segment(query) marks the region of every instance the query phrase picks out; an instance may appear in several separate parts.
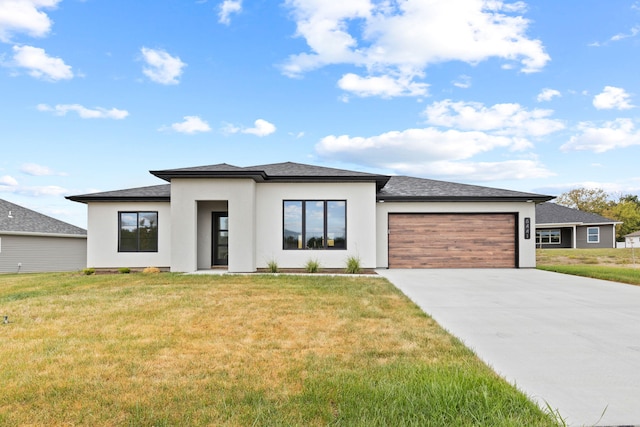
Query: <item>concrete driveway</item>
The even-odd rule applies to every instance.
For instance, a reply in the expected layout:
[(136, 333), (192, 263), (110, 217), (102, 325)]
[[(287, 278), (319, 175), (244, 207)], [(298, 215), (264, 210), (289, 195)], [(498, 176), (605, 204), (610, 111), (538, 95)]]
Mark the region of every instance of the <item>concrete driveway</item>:
[(378, 270), (379, 274), (387, 278), (443, 327), (460, 339), (498, 373), (543, 407), (547, 405), (557, 410), (568, 425), (576, 426), (589, 425), (616, 426), (640, 425), (640, 287), (529, 269), (446, 270)]

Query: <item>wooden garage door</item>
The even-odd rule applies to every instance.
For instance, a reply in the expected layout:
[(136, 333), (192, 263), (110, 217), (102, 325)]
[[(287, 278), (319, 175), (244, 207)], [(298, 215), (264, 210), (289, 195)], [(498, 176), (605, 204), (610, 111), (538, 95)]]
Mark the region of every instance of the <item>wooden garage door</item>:
[(389, 214), (389, 268), (516, 268), (516, 221), (515, 214)]

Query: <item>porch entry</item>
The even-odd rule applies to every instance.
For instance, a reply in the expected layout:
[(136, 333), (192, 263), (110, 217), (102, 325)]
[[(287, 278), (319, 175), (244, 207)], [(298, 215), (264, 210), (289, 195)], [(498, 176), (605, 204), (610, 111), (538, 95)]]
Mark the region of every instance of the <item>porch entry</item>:
[(213, 233), (212, 240), (212, 266), (228, 265), (228, 239), (229, 235), (228, 226), (228, 212), (212, 212), (212, 229)]

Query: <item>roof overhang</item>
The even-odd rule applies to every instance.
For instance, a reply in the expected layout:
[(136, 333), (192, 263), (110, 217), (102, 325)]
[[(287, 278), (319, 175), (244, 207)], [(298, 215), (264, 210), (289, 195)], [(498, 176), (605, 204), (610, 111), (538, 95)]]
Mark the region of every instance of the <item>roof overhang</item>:
[(55, 233), (33, 232), (8, 231), (0, 231), (0, 235), (19, 236), (42, 237), (70, 238), (86, 239), (88, 235), (84, 234), (73, 234)]
[(86, 195), (68, 196), (64, 197), (69, 200), (82, 203), (97, 202), (148, 202), (152, 201), (163, 202), (170, 202), (170, 197), (152, 196), (132, 196), (128, 197), (124, 196), (113, 196), (109, 197), (101, 196), (93, 196), (90, 194)]
[(377, 195), (377, 202), (513, 202), (536, 203), (541, 203), (553, 199), (553, 197), (516, 197), (464, 196), (414, 196), (385, 196)]
[(616, 225), (624, 223), (617, 221), (613, 221), (611, 222), (592, 223), (576, 222), (552, 223), (536, 223), (536, 228), (540, 227), (541, 228), (560, 228), (564, 227), (583, 226), (595, 226), (612, 225)]

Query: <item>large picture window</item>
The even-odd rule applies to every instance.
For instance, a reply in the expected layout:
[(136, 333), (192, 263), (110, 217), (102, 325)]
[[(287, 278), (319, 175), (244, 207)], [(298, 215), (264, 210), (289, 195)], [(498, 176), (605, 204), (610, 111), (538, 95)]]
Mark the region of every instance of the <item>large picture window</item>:
[(561, 230), (540, 230), (536, 232), (536, 244), (561, 244)]
[(119, 235), (118, 252), (158, 252), (158, 212), (119, 212)]
[(346, 249), (346, 201), (300, 200), (298, 201), (284, 201), (283, 208), (283, 249)]

